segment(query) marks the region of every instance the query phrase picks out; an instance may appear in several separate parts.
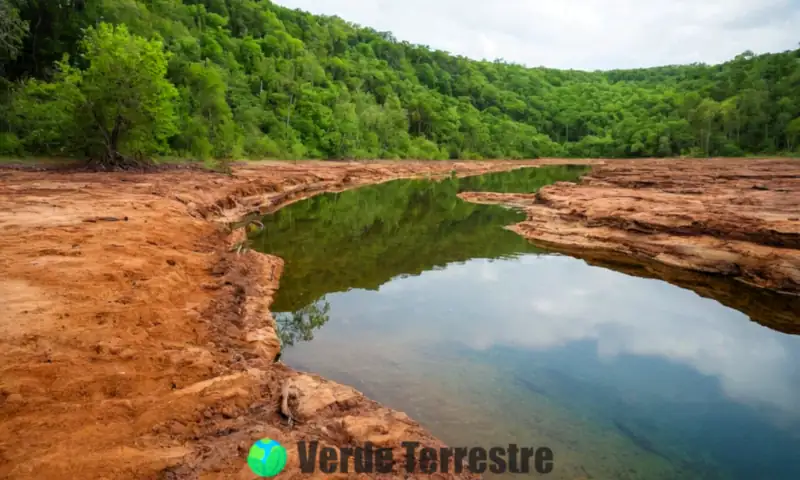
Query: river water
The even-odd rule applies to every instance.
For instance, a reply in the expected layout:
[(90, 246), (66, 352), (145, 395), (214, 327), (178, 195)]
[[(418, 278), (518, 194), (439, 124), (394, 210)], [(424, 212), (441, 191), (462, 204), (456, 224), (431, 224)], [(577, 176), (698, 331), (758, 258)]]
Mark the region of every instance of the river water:
[(547, 446), (555, 452), (555, 469), (546, 478), (571, 479), (800, 479), (800, 337), (771, 330), (716, 301), (662, 281), (631, 276), (537, 248), (503, 227), (525, 218), (518, 212), (496, 206), (475, 205), (456, 198), (458, 191), (531, 192), (552, 181), (577, 179), (583, 167), (559, 166), (440, 181), (408, 180), (318, 196), (292, 205), (262, 219), (266, 228), (251, 240), (256, 249), (283, 257), (287, 263), (274, 309), (284, 346), (283, 362), (354, 387), (387, 406), (404, 411), (451, 446)]

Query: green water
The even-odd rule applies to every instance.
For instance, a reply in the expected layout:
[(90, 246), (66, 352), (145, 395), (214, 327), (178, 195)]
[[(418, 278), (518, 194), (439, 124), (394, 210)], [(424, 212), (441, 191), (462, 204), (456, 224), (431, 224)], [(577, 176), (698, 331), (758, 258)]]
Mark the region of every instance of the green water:
[[(398, 181), (336, 194), (321, 195), (285, 208), (263, 219), (265, 230), (252, 239), (255, 248), (284, 257), (287, 266), (273, 310), (280, 327), (286, 364), (351, 385), (388, 406), (404, 411), (452, 446), (530, 445), (551, 447), (555, 453), (555, 469), (548, 478), (639, 479), (800, 479), (800, 338), (759, 326), (742, 313), (665, 282), (631, 276), (537, 249), (502, 226), (521, 220), (522, 214), (502, 207), (475, 205), (457, 199), (456, 193), (467, 190), (530, 192), (553, 181), (575, 179), (584, 169), (563, 166), (440, 181)], [(763, 316), (792, 316), (793, 301), (775, 304), (771, 297), (754, 294), (747, 307)]]

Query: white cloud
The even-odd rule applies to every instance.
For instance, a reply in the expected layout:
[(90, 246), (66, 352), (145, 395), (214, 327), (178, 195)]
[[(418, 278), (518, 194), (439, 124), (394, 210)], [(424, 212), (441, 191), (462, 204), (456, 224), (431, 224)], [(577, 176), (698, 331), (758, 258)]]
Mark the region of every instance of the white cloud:
[[(492, 290), (484, 293), (487, 309), (496, 311), (493, 328), (487, 329), (473, 323), (461, 326), (464, 341), (479, 350), (498, 345), (512, 345), (545, 350), (564, 346), (572, 342), (588, 340), (596, 342), (598, 357), (609, 359), (624, 355), (659, 357), (691, 368), (702, 374), (719, 379), (722, 388), (729, 396), (747, 402), (772, 405), (800, 415), (800, 392), (797, 388), (798, 372), (796, 368), (798, 342), (796, 338), (771, 331), (748, 320), (746, 316), (686, 290), (676, 288), (661, 281), (640, 279), (597, 267), (591, 267), (567, 257), (528, 257), (539, 261), (537, 266), (510, 263), (496, 265), (498, 278), (515, 280), (504, 283), (502, 293)], [(456, 289), (476, 299), (480, 296), (475, 287), (462, 283)], [(479, 265), (468, 264), (459, 268), (477, 270), (481, 261), (473, 261)], [(527, 296), (527, 302), (512, 301)], [(465, 279), (475, 278), (467, 274), (459, 277)]]
[(359, 328), (368, 327), (405, 345), (432, 345), (456, 341), (476, 350), (513, 346), (541, 351), (553, 350), (579, 342), (594, 342), (598, 359), (609, 361), (626, 356), (659, 358), (716, 379), (729, 397), (748, 404), (776, 407), (800, 419), (800, 369), (800, 338), (774, 332), (751, 321), (743, 314), (723, 306), (717, 302), (657, 280), (636, 278), (598, 267), (592, 267), (568, 257), (527, 255), (516, 261), (490, 261), (478, 259), (388, 283), (377, 292), (353, 292), (345, 296), (330, 296), (334, 315), (354, 315)]
[(716, 63), (727, 60), (748, 49), (758, 53), (796, 48), (800, 38), (797, 33), (800, 22), (800, 1), (796, 0), (530, 0), (401, 0), (277, 0), (279, 4), (320, 14), (337, 15), (348, 21), (393, 33), (396, 38), (479, 59), (502, 59), (531, 66), (585, 69), (629, 68), (697, 62)]

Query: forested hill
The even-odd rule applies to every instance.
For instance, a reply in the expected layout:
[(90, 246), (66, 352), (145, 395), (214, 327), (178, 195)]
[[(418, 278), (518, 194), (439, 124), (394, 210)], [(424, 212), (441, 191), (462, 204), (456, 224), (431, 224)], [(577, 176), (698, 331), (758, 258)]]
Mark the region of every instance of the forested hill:
[(274, 157), (281, 158), (528, 158), (544, 156), (636, 157), (641, 156), (771, 154), (797, 152), (800, 141), (800, 50), (756, 56), (747, 52), (720, 66), (693, 65), (601, 72), (566, 71), (473, 60), (396, 40), (393, 35), (354, 25), (345, 20), (287, 9), (265, 0), (0, 0), (0, 154), (38, 154), (92, 155), (99, 145), (132, 155), (168, 154), (198, 158)]

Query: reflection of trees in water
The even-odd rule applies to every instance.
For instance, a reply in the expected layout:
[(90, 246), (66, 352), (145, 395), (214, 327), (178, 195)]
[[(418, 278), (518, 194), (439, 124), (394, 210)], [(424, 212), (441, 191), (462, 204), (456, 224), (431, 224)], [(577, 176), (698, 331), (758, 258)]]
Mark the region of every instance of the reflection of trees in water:
[(534, 253), (541, 251), (519, 235), (501, 228), (525, 219), (524, 213), (495, 205), (481, 205), (463, 201), (456, 196), (464, 190), (534, 192), (543, 186), (559, 180), (575, 180), (587, 169), (581, 166), (550, 166), (539, 168), (529, 168), (465, 178), (448, 178), (440, 181), (402, 180), (335, 193), (324, 194), (290, 205), (262, 218), (264, 227), (251, 232), (252, 248), (282, 257), (286, 266), (281, 276), (280, 289), (272, 306), (276, 311), (294, 312), (330, 293), (347, 291), (352, 288), (376, 289), (397, 275), (414, 275), (449, 263), (478, 258), (500, 258), (521, 253)]
[(253, 249), (283, 257), (286, 263), (280, 282), (280, 289), (272, 306), (275, 310), (285, 312), (275, 315), (280, 337), (284, 347), (313, 339), (313, 331), (328, 321), (329, 306), (325, 300), (326, 295), (355, 288), (376, 289), (398, 275), (414, 275), (441, 266), (474, 258), (500, 258), (521, 253), (535, 253), (541, 251), (519, 235), (501, 228), (526, 218), (523, 213), (495, 205), (480, 205), (460, 200), (456, 194), (466, 190), (522, 192), (534, 192), (543, 186), (561, 180), (574, 180), (587, 171), (585, 166), (563, 166), (537, 167), (464, 178), (451, 177), (440, 181), (402, 180), (335, 193), (324, 194), (290, 205), (264, 217), (250, 233)]
[(283, 347), (293, 346), (297, 342), (309, 341), (313, 340), (313, 332), (324, 325), (329, 319), (330, 304), (324, 298), (292, 313), (278, 313), (275, 318), (278, 330), (279, 337)]

